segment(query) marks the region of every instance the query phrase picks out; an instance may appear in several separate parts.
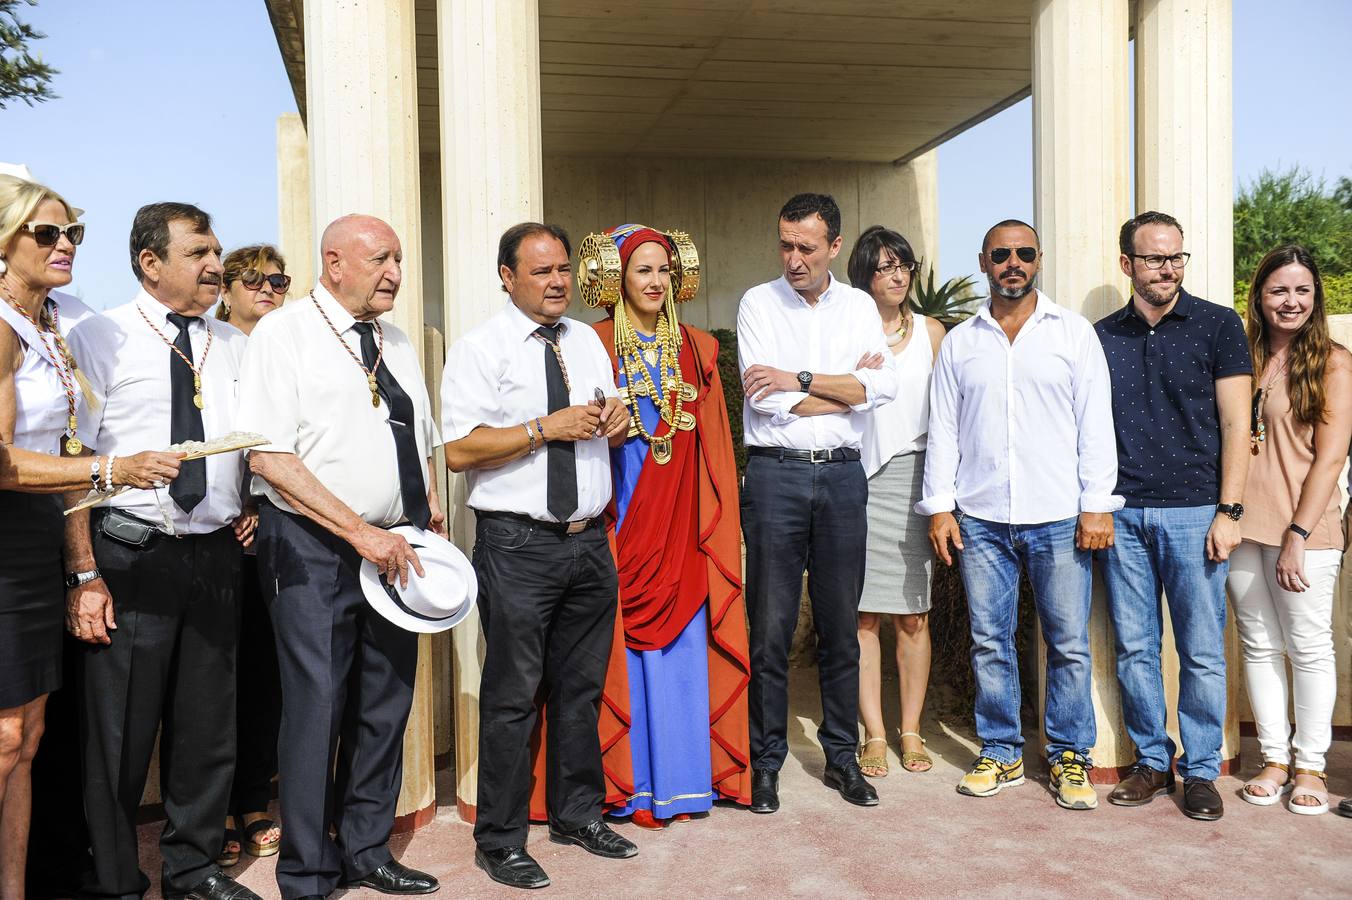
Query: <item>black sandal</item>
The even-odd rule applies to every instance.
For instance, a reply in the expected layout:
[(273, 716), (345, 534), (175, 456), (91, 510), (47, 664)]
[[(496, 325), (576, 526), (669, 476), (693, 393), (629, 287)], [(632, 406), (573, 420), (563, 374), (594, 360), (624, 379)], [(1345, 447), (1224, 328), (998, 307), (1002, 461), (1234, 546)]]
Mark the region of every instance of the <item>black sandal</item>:
[(249, 855), (262, 858), (274, 855), (279, 852), (281, 839), (268, 843), (261, 843), (256, 839), (259, 834), (264, 833), (277, 826), (276, 822), (268, 818), (261, 818), (245, 825), (244, 830), (244, 849)]
[(224, 838), (220, 855), (216, 858), (215, 863), (222, 868), (228, 868), (237, 865), (240, 860), (240, 852), (237, 848), (234, 852), (229, 852), (229, 846), (233, 841), (237, 846), (241, 844), (240, 833), (237, 829), (227, 828), (224, 832)]

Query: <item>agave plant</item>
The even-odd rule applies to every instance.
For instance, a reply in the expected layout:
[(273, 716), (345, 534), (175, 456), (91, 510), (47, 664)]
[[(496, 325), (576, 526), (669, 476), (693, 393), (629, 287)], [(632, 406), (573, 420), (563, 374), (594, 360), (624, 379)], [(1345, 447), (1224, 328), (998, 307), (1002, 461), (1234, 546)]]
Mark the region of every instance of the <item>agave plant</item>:
[(986, 297), (975, 292), (976, 276), (954, 277), (936, 287), (936, 270), (930, 266), (927, 278), (914, 283), (909, 303), (914, 311), (937, 320), (948, 329), (974, 314), (976, 303)]

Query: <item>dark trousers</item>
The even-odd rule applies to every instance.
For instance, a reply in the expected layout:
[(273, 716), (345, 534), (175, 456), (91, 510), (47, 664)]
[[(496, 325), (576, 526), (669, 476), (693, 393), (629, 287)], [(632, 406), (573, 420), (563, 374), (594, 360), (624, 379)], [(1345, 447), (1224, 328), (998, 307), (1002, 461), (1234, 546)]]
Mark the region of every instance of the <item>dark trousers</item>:
[(310, 520), (264, 504), (260, 511), (257, 560), (274, 627), (282, 696), (279, 753), (280, 815), (285, 832), (277, 868), (277, 881), (284, 900), (315, 894), (328, 895), (346, 880), (362, 877), (393, 859), (387, 846), (402, 780), (402, 742), (412, 700), (417, 660), (417, 635), (392, 625), (369, 607), (359, 584), (360, 558), (352, 547)]
[(215, 871), (233, 772), (236, 644), (241, 550), (229, 527), (204, 535), (158, 538), (147, 549), (135, 549), (108, 539), (95, 528), (94, 554), (112, 597), (117, 628), (109, 645), (85, 645), (81, 713), (86, 809), (93, 856), (93, 873), (82, 893), (93, 896), (136, 898), (149, 888), (149, 879), (139, 870), (136, 819), (159, 729), (160, 791), (167, 820), (160, 839), (163, 890), (186, 891)]
[(745, 591), (750, 628), (751, 677), (749, 695), (751, 761), (754, 768), (779, 771), (788, 753), (788, 657), (799, 611), (804, 568), (808, 573), (808, 589), (818, 641), (817, 659), (823, 718), (817, 734), (828, 763), (839, 766), (854, 760), (858, 734), (858, 656), (857, 617), (865, 567), (867, 481), (860, 461), (820, 463), (755, 456), (748, 459), (741, 499), (742, 524), (747, 553)]
[(81, 743), (79, 737), (79, 693), (85, 644), (67, 634), (64, 638), (62, 687), (49, 695), (45, 709), (44, 733), (32, 769), (32, 812), (26, 873), (26, 894), (29, 900), (48, 900), (76, 895), (89, 867), (89, 843), (84, 810)]
[[(267, 811), (272, 796), (272, 780), (277, 772), (277, 750), (281, 711), (281, 692), (274, 633), (267, 606), (263, 599), (256, 555), (244, 555), (243, 560), (241, 623), (238, 651), (237, 706), (237, 757), (229, 811), (236, 816)], [(241, 830), (244, 826), (242, 819), (236, 823)]]
[(532, 764), (530, 741), (542, 699), (546, 709), (546, 791), (550, 822), (564, 828), (579, 827), (600, 818), (605, 789), (598, 732), (599, 707), (612, 641), (618, 598), (617, 574), (605, 532), (599, 524), (571, 537), (519, 522), (479, 516), (473, 562), (479, 585), (478, 601), (486, 645), (479, 706), (480, 718), (479, 774), (475, 841), (487, 850), (526, 844)]

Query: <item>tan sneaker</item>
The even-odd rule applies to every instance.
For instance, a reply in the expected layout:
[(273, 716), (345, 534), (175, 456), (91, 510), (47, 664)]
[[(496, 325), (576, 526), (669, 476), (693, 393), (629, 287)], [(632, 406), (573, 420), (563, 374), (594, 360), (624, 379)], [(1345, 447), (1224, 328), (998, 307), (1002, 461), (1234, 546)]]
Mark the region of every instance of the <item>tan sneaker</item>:
[(1064, 808), (1075, 810), (1088, 810), (1096, 808), (1098, 804), (1097, 794), (1088, 780), (1088, 764), (1084, 758), (1071, 751), (1063, 751), (1059, 758), (1052, 763), (1050, 783), (1056, 791), (1056, 802)]
[(986, 756), (981, 756), (976, 761), (971, 770), (964, 775), (957, 787), (959, 793), (977, 797), (986, 797), (995, 795), (1005, 788), (1019, 785), (1024, 782), (1024, 766), (1021, 758), (1009, 764), (1005, 764)]

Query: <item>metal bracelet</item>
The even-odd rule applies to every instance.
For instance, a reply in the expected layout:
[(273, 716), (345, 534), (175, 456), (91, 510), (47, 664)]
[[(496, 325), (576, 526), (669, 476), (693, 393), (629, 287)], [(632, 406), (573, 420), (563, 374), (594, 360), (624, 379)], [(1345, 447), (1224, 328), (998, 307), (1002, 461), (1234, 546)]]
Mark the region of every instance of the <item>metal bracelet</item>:
[(532, 429), (530, 423), (523, 423), (523, 427), (525, 428), (528, 438), (529, 446), (529, 453), (535, 453), (537, 449), (537, 443), (534, 431)]

